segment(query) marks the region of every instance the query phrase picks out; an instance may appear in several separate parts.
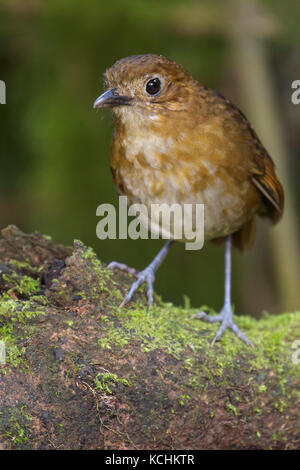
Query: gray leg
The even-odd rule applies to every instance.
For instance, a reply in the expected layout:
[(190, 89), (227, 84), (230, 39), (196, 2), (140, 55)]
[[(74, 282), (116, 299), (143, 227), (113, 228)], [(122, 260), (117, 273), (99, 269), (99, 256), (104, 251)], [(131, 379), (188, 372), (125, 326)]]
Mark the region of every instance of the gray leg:
[(132, 285), (128, 293), (120, 305), (121, 308), (132, 299), (133, 295), (142, 283), (146, 282), (148, 286), (147, 295), (148, 301), (148, 305), (151, 306), (153, 302), (154, 287), (155, 273), (159, 266), (161, 265), (165, 258), (173, 241), (169, 240), (163, 247), (156, 256), (153, 260), (143, 271), (139, 272), (133, 268), (131, 268), (124, 264), (116, 262), (111, 262), (107, 267), (111, 269), (117, 268), (127, 272), (138, 278)]
[(231, 236), (226, 237), (225, 254), (225, 286), (224, 303), (222, 309), (218, 315), (214, 316), (207, 315), (205, 312), (200, 312), (194, 315), (193, 314), (193, 318), (197, 318), (205, 320), (209, 322), (220, 322), (221, 324), (211, 345), (213, 346), (215, 342), (219, 340), (223, 334), (226, 329), (229, 328), (243, 341), (248, 345), (254, 347), (252, 343), (244, 334), (233, 321), (233, 313), (231, 303)]

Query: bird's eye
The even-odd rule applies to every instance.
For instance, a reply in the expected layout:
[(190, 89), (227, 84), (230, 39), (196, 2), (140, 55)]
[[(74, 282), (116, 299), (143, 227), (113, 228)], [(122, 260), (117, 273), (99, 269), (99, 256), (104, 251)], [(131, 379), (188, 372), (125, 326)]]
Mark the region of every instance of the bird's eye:
[(150, 95), (154, 95), (156, 94), (160, 91), (161, 87), (161, 83), (159, 79), (157, 78), (152, 78), (154, 79), (149, 80), (146, 85), (146, 92)]

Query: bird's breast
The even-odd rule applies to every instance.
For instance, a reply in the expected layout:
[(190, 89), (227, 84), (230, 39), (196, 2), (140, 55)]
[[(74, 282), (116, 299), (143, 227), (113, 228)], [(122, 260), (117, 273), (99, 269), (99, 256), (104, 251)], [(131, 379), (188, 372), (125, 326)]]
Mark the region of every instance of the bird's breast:
[(179, 130), (173, 137), (169, 135), (163, 136), (154, 134), (129, 136), (122, 138), (116, 134), (112, 144), (111, 157), (111, 167), (115, 183), (119, 192), (127, 196), (130, 204), (137, 203), (144, 204), (150, 211), (151, 205), (165, 203), (169, 205), (176, 203), (182, 206), (186, 204), (204, 204), (205, 218), (205, 240), (224, 236), (237, 230), (253, 216), (260, 203), (260, 198), (249, 177), (247, 166), (243, 162), (242, 155), (237, 155), (233, 148), (229, 156), (222, 147), (222, 143), (217, 135), (210, 139), (205, 136), (201, 139), (197, 137), (192, 140), (186, 137)]

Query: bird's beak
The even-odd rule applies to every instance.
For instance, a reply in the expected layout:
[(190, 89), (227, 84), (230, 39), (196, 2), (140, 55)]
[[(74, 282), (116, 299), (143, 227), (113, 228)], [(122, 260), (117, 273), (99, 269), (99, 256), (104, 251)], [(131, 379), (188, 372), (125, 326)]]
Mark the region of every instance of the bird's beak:
[(105, 108), (114, 107), (118, 106), (129, 105), (132, 99), (131, 97), (126, 96), (118, 95), (115, 88), (113, 88), (106, 91), (101, 95), (97, 98), (93, 105), (94, 109), (99, 108)]

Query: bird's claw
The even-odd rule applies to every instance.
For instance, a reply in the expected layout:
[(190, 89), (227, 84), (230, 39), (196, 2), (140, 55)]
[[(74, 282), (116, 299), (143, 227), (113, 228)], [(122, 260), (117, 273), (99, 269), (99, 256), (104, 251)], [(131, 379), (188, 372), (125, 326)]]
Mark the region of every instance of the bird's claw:
[(233, 320), (233, 314), (231, 306), (224, 306), (219, 314), (214, 316), (207, 315), (206, 313), (202, 311), (192, 316), (192, 318), (197, 318), (212, 323), (216, 322), (220, 322), (221, 324), (214, 338), (211, 343), (212, 348), (216, 341), (220, 340), (220, 339), (227, 328), (230, 328), (237, 336), (240, 339), (244, 342), (250, 347), (254, 348), (253, 344), (247, 337), (238, 327)]
[(139, 273), (135, 268), (130, 267), (125, 264), (113, 261), (114, 262), (110, 262), (107, 267), (109, 269), (113, 269), (117, 268), (118, 269), (126, 272), (133, 275), (133, 276), (137, 277)]
[(124, 264), (116, 262), (111, 262), (108, 266), (109, 269), (114, 269), (116, 268), (127, 272), (135, 276), (137, 279), (131, 286), (129, 291), (119, 306), (120, 309), (129, 302), (132, 298), (134, 294), (142, 283), (146, 282), (148, 286), (147, 293), (148, 305), (150, 308), (153, 303), (154, 287), (153, 287), (155, 279), (155, 274), (153, 269), (150, 265), (147, 268), (140, 272), (135, 269), (128, 266)]

